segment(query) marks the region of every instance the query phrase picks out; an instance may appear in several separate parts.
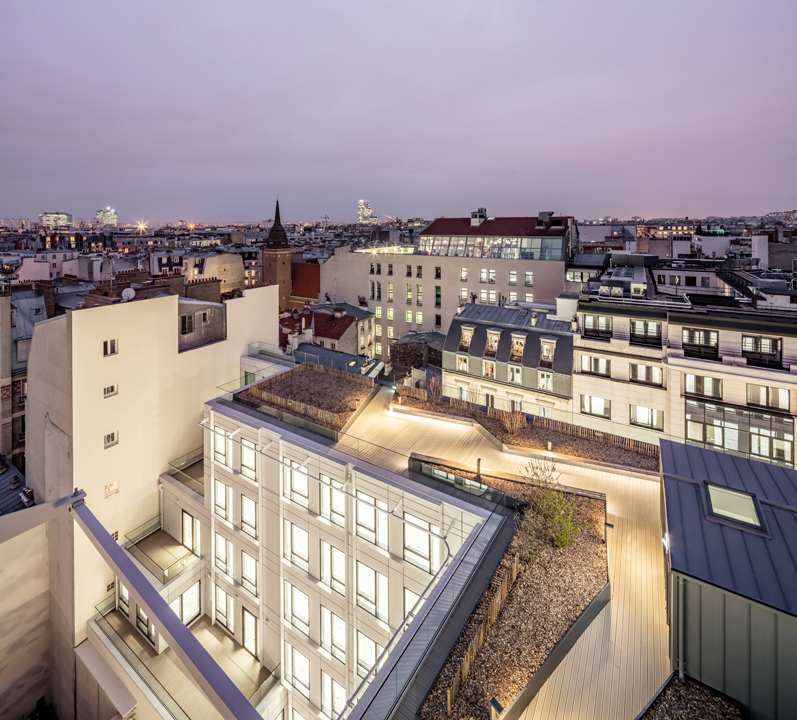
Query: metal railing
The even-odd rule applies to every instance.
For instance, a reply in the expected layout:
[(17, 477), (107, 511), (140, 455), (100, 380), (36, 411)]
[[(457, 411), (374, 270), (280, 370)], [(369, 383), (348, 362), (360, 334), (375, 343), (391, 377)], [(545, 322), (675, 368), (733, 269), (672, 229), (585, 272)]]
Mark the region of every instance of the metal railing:
[(124, 548), (160, 582), (164, 584), (198, 561), (201, 556), (201, 549), (197, 548), (195, 553), (186, 548), (184, 555), (164, 568), (139, 547), (138, 543), (147, 537), (162, 529), (160, 514), (135, 529), (125, 536), (127, 542)]
[(174, 460), (169, 462), (170, 471), (170, 475), (203, 497), (205, 492), (204, 485), (204, 469), (202, 470), (201, 479), (195, 477), (185, 472), (188, 468), (198, 463), (204, 463), (204, 447), (199, 447)]
[(105, 616), (116, 609), (116, 602), (115, 595), (111, 595), (95, 607), (96, 613), (93, 621), (124, 658), (128, 664), (159, 700), (175, 720), (192, 720), (157, 679), (145, 664), (111, 625)]

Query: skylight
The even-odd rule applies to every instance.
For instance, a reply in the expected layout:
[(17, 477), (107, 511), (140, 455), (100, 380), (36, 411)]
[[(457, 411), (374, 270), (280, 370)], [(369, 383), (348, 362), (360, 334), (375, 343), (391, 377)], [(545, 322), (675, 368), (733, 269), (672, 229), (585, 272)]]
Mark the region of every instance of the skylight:
[(708, 483), (708, 490), (712, 513), (718, 516), (758, 527), (761, 525), (753, 498), (750, 494), (732, 490)]

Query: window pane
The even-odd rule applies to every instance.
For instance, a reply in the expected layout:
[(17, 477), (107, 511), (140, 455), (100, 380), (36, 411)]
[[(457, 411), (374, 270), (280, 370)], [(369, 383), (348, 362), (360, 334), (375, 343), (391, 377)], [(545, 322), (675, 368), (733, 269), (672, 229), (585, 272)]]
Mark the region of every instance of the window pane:
[(755, 525), (760, 526), (754, 502), (751, 496), (745, 493), (738, 492), (708, 484), (708, 490), (713, 512), (718, 515)]

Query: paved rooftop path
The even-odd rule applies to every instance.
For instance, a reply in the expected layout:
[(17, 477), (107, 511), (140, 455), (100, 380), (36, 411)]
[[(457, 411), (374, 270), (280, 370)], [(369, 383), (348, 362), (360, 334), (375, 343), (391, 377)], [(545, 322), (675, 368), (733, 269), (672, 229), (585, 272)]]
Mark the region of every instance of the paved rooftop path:
[[(575, 645), (526, 710), (522, 720), (573, 720), (577, 718), (604, 720), (634, 720), (669, 674), (658, 480), (645, 476), (632, 476), (595, 469), (562, 464), (558, 466), (563, 484), (603, 492), (607, 498), (608, 522), (614, 526), (607, 531), (612, 591), (612, 599)], [(475, 465), (477, 457), (482, 459), (482, 468), (518, 473), (527, 462), (526, 458), (501, 452), (472, 427), (423, 418), (415, 418), (388, 411), (392, 392), (384, 388), (351, 427), (349, 434), (406, 456), (413, 452)], [(406, 458), (381, 452), (382, 457), (374, 464), (385, 465), (385, 461), (406, 468)]]

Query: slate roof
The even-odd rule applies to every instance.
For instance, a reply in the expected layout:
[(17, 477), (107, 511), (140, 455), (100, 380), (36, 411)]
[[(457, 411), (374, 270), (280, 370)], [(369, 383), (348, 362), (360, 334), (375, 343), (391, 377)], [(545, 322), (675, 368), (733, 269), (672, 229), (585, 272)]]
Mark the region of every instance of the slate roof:
[[(19, 495), (22, 490), (25, 486), (25, 481), (23, 475), (12, 464), (8, 463), (6, 469), (0, 473), (0, 515), (2, 515), (24, 509), (26, 507)], [(20, 482), (19, 487), (15, 488), (11, 484), (14, 478), (18, 478)]]
[[(797, 471), (779, 466), (661, 439), (661, 462), (670, 558), (672, 570), (790, 614), (797, 615)], [(732, 524), (709, 519), (704, 481), (756, 495), (766, 534), (757, 534)]]
[[(549, 319), (547, 310), (470, 304), (466, 304), (461, 313), (454, 317), (448, 331), (443, 351), (457, 353), (464, 325), (471, 325), (475, 328), (467, 355), (474, 357), (484, 358), (488, 330), (501, 330), (495, 358), (487, 358), (499, 362), (508, 362), (512, 340), (512, 333), (526, 334), (521, 366), (538, 369), (543, 338), (556, 338), (556, 344), (552, 371), (557, 374), (572, 375), (573, 355), (573, 340), (570, 322)], [(537, 312), (537, 324), (532, 326), (532, 317)]]

